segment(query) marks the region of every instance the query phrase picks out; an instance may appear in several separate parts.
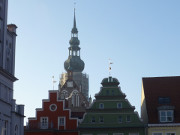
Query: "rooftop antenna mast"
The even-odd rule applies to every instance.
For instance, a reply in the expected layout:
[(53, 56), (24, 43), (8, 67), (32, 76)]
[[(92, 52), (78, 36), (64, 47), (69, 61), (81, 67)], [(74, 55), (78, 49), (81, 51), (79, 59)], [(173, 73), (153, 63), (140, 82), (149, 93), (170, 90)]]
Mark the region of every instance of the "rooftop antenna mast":
[(111, 76), (111, 65), (113, 64), (110, 58), (109, 59), (109, 76)]

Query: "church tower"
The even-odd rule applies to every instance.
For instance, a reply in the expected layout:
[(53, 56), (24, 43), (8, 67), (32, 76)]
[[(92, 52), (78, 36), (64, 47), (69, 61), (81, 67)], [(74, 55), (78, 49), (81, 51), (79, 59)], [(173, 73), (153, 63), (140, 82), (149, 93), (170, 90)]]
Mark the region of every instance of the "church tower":
[(87, 74), (81, 72), (84, 70), (85, 64), (83, 60), (81, 60), (80, 53), (80, 48), (81, 50), (80, 46), (79, 48), (80, 42), (78, 38), (78, 31), (76, 25), (75, 8), (74, 10), (74, 14), (73, 27), (71, 33), (71, 38), (69, 42), (70, 46), (68, 49), (69, 49), (69, 54), (68, 58), (64, 63), (64, 67), (67, 72), (62, 74), (61, 77), (59, 86), (59, 90), (65, 84), (66, 80), (71, 79), (74, 81), (79, 88), (82, 93), (86, 98), (88, 101), (89, 95), (89, 78)]

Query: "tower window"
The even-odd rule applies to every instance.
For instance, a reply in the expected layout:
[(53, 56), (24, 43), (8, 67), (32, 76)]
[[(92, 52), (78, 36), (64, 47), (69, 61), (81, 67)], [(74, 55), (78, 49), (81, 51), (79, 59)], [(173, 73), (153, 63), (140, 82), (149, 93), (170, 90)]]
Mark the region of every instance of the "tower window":
[(77, 55), (76, 54), (75, 50), (74, 52), (73, 50), (73, 56)]

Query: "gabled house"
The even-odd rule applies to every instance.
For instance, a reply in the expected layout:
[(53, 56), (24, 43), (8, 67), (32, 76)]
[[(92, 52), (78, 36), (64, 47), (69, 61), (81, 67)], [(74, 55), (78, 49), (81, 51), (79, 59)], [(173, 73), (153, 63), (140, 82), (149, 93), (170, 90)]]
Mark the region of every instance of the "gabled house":
[(142, 89), (141, 110), (141, 116), (143, 120), (148, 126), (148, 135), (179, 135), (180, 133), (180, 77), (178, 76), (170, 77), (157, 77), (143, 78), (142, 81)]
[(126, 96), (121, 90), (119, 86), (119, 81), (115, 78), (109, 77), (103, 79), (101, 85), (102, 83), (102, 86), (99, 92), (95, 95), (95, 99), (91, 105), (86, 111), (86, 112), (82, 121), (79, 125), (80, 135), (145, 135), (145, 130), (143, 122), (140, 119), (137, 112), (134, 111), (135, 107), (131, 105), (127, 99), (125, 98)]
[(36, 111), (36, 116), (35, 118), (31, 118), (27, 119), (29, 120), (28, 124), (25, 128), (25, 135), (38, 135), (42, 134), (46, 135), (61, 135), (65, 134), (70, 135), (78, 135), (77, 127), (78, 125), (78, 119), (76, 118), (72, 118), (71, 115), (71, 110), (65, 108), (65, 100), (59, 100), (58, 97), (58, 91), (54, 90), (53, 91), (49, 91), (49, 99), (44, 99), (42, 102), (42, 108), (37, 108)]

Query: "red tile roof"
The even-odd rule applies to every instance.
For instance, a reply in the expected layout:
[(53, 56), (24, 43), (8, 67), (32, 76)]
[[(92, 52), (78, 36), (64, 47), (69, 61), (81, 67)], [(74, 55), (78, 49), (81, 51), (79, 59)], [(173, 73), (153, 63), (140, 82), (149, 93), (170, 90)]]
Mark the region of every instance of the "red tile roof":
[[(174, 122), (172, 123), (180, 123), (180, 76), (174, 76), (170, 77), (160, 77), (144, 78), (142, 79), (143, 83), (144, 91), (145, 96), (146, 104), (148, 119), (148, 123), (151, 124), (159, 123), (158, 112), (157, 107), (164, 105), (173, 106), (175, 107), (174, 112)], [(170, 99), (170, 103), (168, 104), (159, 104), (158, 102), (158, 98), (160, 97), (169, 97)]]

